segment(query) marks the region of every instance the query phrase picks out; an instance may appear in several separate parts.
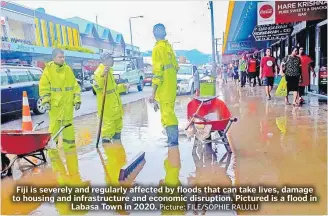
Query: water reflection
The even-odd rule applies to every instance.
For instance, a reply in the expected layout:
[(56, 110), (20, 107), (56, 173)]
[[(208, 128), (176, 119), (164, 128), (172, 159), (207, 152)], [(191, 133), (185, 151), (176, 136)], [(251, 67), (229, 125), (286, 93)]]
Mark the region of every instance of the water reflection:
[[(170, 197), (179, 197), (183, 196), (183, 194), (177, 192), (177, 188), (182, 185), (180, 180), (179, 177), (181, 166), (180, 153), (179, 148), (180, 147), (177, 146), (173, 147), (169, 147), (168, 149), (168, 153), (167, 157), (164, 161), (165, 177), (164, 179), (160, 180), (159, 184), (160, 186), (165, 185), (166, 187), (175, 188), (175, 192), (172, 194), (167, 193), (159, 194), (159, 196)], [(186, 205), (187, 203), (182, 201), (180, 202), (173, 202), (166, 201), (168, 202), (162, 202), (163, 205), (172, 206), (172, 208), (184, 207), (184, 209), (186, 209)], [(166, 210), (162, 209), (162, 214), (167, 215), (184, 215), (185, 211), (183, 210)]]
[[(63, 152), (66, 163), (66, 168), (58, 150), (56, 149), (49, 149), (48, 154), (51, 161), (51, 166), (53, 170), (56, 174), (57, 179), (60, 187), (64, 187), (67, 186), (73, 188), (77, 187), (78, 188), (85, 188), (90, 186), (90, 181), (82, 181), (79, 170), (78, 159), (76, 148), (72, 148)], [(72, 211), (72, 203), (75, 207), (75, 205), (79, 204), (73, 201), (67, 202), (66, 201), (62, 202), (57, 201), (59, 202), (55, 202), (55, 206), (60, 215), (66, 215), (70, 214), (79, 215), (84, 215), (89, 211)], [(72, 192), (72, 197), (77, 196), (81, 196), (83, 193), (76, 193), (74, 189)], [(68, 194), (59, 193), (56, 197), (60, 196), (67, 197)], [(90, 204), (90, 202), (83, 202), (84, 206)], [(88, 196), (91, 194), (83, 194)]]

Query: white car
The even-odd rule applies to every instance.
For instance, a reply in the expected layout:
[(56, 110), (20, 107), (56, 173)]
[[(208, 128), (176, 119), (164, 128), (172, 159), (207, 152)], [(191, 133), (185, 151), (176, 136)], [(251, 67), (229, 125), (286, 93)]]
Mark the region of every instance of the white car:
[(178, 71), (177, 78), (177, 92), (178, 94), (189, 93), (194, 93), (197, 87), (198, 89), (199, 87), (199, 81), (201, 76), (198, 70), (195, 69), (197, 68), (191, 64), (179, 64), (180, 70)]

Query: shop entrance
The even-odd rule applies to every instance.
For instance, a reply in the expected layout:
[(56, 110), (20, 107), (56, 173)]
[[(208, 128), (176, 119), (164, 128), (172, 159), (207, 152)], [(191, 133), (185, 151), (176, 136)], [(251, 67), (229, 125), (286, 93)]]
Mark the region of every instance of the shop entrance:
[(325, 95), (327, 95), (327, 23), (323, 25), (322, 24), (320, 31), (320, 39), (321, 37), (320, 44), (320, 56), (319, 69), (320, 67), (319, 74), (319, 93)]

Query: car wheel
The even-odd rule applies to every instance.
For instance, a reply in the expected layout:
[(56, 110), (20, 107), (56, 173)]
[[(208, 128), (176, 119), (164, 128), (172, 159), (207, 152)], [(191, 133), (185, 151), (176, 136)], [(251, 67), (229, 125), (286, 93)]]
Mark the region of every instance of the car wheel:
[(42, 102), (41, 98), (38, 98), (37, 102), (36, 103), (35, 108), (33, 110), (34, 113), (38, 115), (43, 114), (46, 112), (46, 111), (43, 105), (42, 106)]
[(138, 86), (137, 85), (138, 91), (143, 91), (144, 83), (143, 85), (143, 80), (144, 79), (140, 78)]

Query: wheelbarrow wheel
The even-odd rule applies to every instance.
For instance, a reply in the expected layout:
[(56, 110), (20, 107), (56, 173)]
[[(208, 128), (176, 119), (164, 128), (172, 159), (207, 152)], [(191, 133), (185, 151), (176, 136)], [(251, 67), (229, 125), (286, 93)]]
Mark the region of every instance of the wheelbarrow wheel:
[[(1, 154), (1, 159), (2, 169), (1, 171), (6, 169), (10, 164), (10, 160), (9, 159), (5, 154)], [(8, 177), (12, 176), (12, 169), (10, 168), (4, 172), (1, 172), (1, 179), (8, 176)]]

